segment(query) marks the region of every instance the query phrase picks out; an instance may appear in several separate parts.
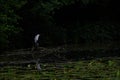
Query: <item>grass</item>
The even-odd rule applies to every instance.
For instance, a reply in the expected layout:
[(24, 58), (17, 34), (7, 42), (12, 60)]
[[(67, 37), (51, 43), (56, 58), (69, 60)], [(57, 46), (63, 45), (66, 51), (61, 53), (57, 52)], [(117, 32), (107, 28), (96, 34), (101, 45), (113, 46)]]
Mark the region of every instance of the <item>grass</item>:
[(76, 61), (67, 62), (61, 63), (43, 63), (41, 64), (42, 70), (43, 71), (38, 72), (34, 67), (34, 65), (29, 66), (29, 69), (26, 65), (25, 67), (19, 66), (14, 66), (16, 65), (10, 66), (5, 66), (0, 68), (0, 80), (120, 80), (120, 62), (118, 58), (118, 60), (114, 59), (109, 59), (105, 60), (101, 58), (101, 59), (86, 60)]

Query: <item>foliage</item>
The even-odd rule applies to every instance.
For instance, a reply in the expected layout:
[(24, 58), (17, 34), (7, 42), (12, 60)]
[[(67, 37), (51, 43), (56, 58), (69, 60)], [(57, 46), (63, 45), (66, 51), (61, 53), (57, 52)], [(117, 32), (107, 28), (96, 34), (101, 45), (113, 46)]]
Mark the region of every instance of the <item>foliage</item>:
[[(110, 17), (113, 16), (117, 16), (117, 14), (112, 14), (110, 10), (108, 8), (117, 9), (114, 5), (111, 0), (33, 0), (35, 1), (27, 0), (6, 0), (8, 1), (1, 0), (0, 3), (0, 11), (1, 9), (0, 16), (0, 30), (1, 36), (0, 41), (1, 45), (1, 49), (6, 47), (10, 44), (19, 44), (20, 46), (20, 42), (24, 44), (23, 46), (24, 48), (26, 44), (28, 46), (26, 47), (31, 47), (33, 43), (33, 38), (36, 33), (40, 33), (42, 35), (40, 39), (41, 39), (41, 43), (40, 44), (41, 46), (45, 45), (49, 45), (54, 46), (52, 45), (67, 44), (75, 44), (88, 43), (97, 42), (102, 43), (112, 41), (119, 41), (120, 33), (119, 23), (115, 23), (113, 18)], [(19, 36), (22, 35), (20, 32), (22, 27), (24, 37), (19, 37), (19, 39), (24, 40), (19, 42), (15, 42), (14, 38), (19, 35)], [(10, 45), (14, 47), (16, 46), (14, 45)], [(116, 2), (115, 2), (113, 3), (118, 3)], [(9, 33), (9, 34), (6, 33), (10, 32)]]
[(107, 42), (112, 40), (114, 34), (113, 30), (115, 30), (115, 26), (114, 25), (104, 24), (87, 24), (87, 25), (80, 27), (79, 26), (77, 30), (79, 31), (79, 36), (77, 37), (80, 37), (84, 39), (85, 40), (87, 40), (85, 41), (89, 43), (94, 42), (100, 42), (100, 43), (104, 42), (108, 41)]
[(17, 37), (17, 35), (21, 29), (17, 27), (16, 27), (18, 23), (17, 21), (20, 17), (14, 12), (21, 7), (21, 6), (25, 4), (26, 3), (22, 0), (22, 1), (15, 0), (17, 1), (13, 0), (0, 0), (0, 11), (1, 9), (0, 16), (0, 42), (1, 46), (0, 44), (0, 50), (10, 47), (10, 46), (7, 45), (11, 45), (9, 43), (13, 42), (9, 40), (12, 40), (12, 38), (15, 34)]
[[(110, 68), (106, 63), (102, 62), (101, 62), (98, 60), (84, 60), (80, 61), (74, 61), (74, 62), (72, 61), (60, 63), (61, 62), (57, 63), (41, 63), (42, 70), (43, 71), (39, 72), (35, 69), (35, 65), (33, 63), (28, 69), (27, 65), (25, 66), (22, 65), (18, 66), (4, 66), (0, 71), (1, 72), (0, 75), (1, 76), (0, 79), (15, 79), (19, 80), (17, 79), (27, 80), (31, 79), (35, 80), (44, 79), (54, 80), (63, 79), (61, 80), (71, 79), (76, 80), (74, 79), (79, 79), (90, 80), (88, 79), (97, 80), (118, 80), (120, 79), (119, 75), (120, 76), (119, 66), (112, 66), (111, 64)], [(119, 63), (120, 62), (116, 63), (119, 64)], [(108, 60), (109, 62), (109, 59)]]

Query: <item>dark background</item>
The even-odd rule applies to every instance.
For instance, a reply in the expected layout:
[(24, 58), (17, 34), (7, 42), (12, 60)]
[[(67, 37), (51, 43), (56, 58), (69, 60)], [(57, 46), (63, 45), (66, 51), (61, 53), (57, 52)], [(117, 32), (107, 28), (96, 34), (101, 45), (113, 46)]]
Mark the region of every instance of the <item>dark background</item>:
[(98, 44), (111, 44), (115, 43), (118, 44), (120, 40), (120, 12), (119, 6), (120, 8), (119, 2), (115, 0), (33, 0), (19, 0), (21, 1), (15, 0), (1, 0), (0, 4), (0, 47), (1, 51), (4, 50), (9, 49), (30, 48), (34, 45), (33, 44), (34, 37), (38, 32), (41, 36), (40, 37), (40, 46), (47, 47), (51, 46), (49, 47), (64, 45), (71, 45), (75, 44), (80, 45), (84, 45), (93, 43)]

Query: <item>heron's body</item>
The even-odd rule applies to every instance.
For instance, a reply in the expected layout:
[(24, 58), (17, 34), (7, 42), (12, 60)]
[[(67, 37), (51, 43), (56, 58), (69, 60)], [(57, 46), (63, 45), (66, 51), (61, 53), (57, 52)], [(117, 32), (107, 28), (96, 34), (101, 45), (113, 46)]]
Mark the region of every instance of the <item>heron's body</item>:
[(37, 34), (34, 39), (34, 42), (37, 43), (38, 43), (39, 38), (40, 34)]
[(38, 43), (40, 34), (36, 34), (38, 35), (35, 35), (34, 39), (35, 49), (37, 49), (39, 45), (39, 41)]

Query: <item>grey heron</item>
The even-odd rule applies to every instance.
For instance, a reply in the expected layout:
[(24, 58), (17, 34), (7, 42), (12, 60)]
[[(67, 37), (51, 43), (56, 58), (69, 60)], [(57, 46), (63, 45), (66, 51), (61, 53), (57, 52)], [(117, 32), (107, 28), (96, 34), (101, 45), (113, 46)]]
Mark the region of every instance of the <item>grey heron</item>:
[[(40, 34), (36, 34), (38, 35), (35, 35), (34, 40), (35, 46), (35, 50), (38, 48), (39, 44), (38, 40), (39, 42), (39, 38)], [(36, 67), (38, 71), (41, 71), (40, 62), (39, 64), (39, 59), (37, 59), (36, 63)]]
[(38, 35), (35, 35), (34, 39), (35, 47), (36, 49), (39, 45), (39, 41), (38, 43), (40, 34), (36, 34)]

